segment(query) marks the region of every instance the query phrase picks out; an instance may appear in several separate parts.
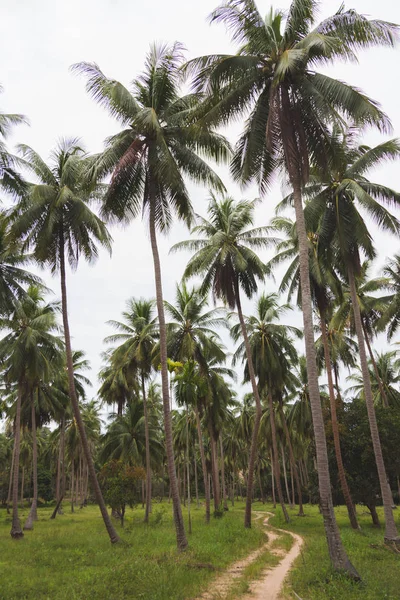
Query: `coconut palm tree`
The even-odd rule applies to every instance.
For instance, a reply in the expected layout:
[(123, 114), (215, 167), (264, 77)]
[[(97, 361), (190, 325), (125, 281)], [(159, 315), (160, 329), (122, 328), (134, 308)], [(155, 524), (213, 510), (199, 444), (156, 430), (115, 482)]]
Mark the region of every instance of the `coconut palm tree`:
[[(24, 115), (18, 114), (9, 114), (0, 112), (0, 186), (3, 190), (12, 195), (24, 192), (25, 183), (22, 177), (18, 171), (20, 164), (18, 158), (10, 154), (7, 150), (5, 140), (15, 125), (22, 124), (28, 124), (28, 121)], [(0, 93), (3, 93), (3, 88), (0, 84)]]
[(392, 340), (393, 336), (398, 330), (400, 323), (400, 255), (396, 254), (392, 259), (388, 259), (384, 267), (384, 274), (388, 281), (388, 287), (391, 293), (388, 305), (377, 325), (382, 329), (387, 327), (387, 332), (388, 340)]
[[(319, 237), (317, 229), (306, 222), (307, 229), (309, 260), (309, 276), (312, 299), (317, 311), (319, 319), (319, 329), (321, 333), (321, 343), (323, 354), (323, 361), (327, 374), (332, 428), (336, 460), (338, 467), (339, 478), (351, 525), (355, 529), (359, 528), (354, 505), (351, 496), (345, 473), (340, 444), (339, 427), (333, 377), (333, 372), (328, 333), (328, 322), (335, 297), (342, 297), (342, 288), (340, 282), (331, 268), (323, 262), (323, 257), (319, 255), (318, 246)], [(289, 266), (282, 278), (279, 290), (281, 292), (288, 291), (288, 301), (292, 300), (293, 296), (297, 291), (297, 305), (301, 308), (301, 294), (298, 245), (298, 239), (295, 222), (288, 218), (276, 217), (270, 224), (279, 232), (285, 234), (286, 238), (277, 244), (277, 254), (269, 261), (267, 268), (271, 270), (286, 261), (291, 260)], [(286, 198), (277, 209), (281, 209), (285, 204)], [(317, 359), (320, 357), (317, 350)]]
[(375, 103), (366, 98), (359, 90), (319, 72), (318, 67), (333, 63), (337, 58), (354, 59), (357, 50), (379, 44), (393, 46), (397, 30), (395, 25), (381, 21), (370, 21), (353, 10), (346, 12), (342, 6), (336, 14), (317, 25), (315, 21), (319, 2), (315, 0), (293, 0), (285, 19), (282, 12), (271, 10), (264, 20), (253, 0), (227, 0), (211, 14), (210, 21), (225, 24), (234, 42), (240, 45), (237, 55), (216, 55), (201, 57), (190, 62), (186, 70), (194, 75), (194, 89), (204, 91), (208, 96), (203, 106), (203, 118), (206, 123), (227, 124), (231, 119), (247, 114), (244, 131), (237, 144), (232, 164), (232, 173), (243, 185), (256, 181), (262, 193), (266, 191), (277, 168), (284, 167), (293, 191), (299, 244), (302, 302), (310, 394), (314, 425), (322, 510), (331, 560), (335, 568), (344, 569), (354, 577), (358, 578), (343, 549), (332, 506), (327, 452), (322, 413), (319, 401), (319, 389), (315, 353), (311, 295), (309, 283), (308, 248), (302, 201), (302, 186), (308, 181), (310, 160), (326, 166), (331, 153), (327, 132), (333, 121), (342, 123), (342, 116), (353, 118), (358, 124), (372, 124), (384, 129), (388, 127), (388, 120)]
[(119, 538), (110, 520), (97, 479), (93, 459), (90, 453), (83, 422), (81, 417), (75, 385), (67, 302), (66, 271), (66, 261), (72, 268), (76, 268), (81, 254), (90, 262), (97, 257), (97, 244), (110, 249), (111, 239), (103, 222), (92, 211), (89, 205), (100, 190), (92, 190), (90, 194), (84, 186), (84, 176), (87, 160), (87, 156), (76, 140), (61, 140), (51, 156), (50, 166), (30, 147), (23, 145), (19, 146), (24, 166), (34, 174), (40, 183), (28, 184), (28, 192), (22, 196), (15, 210), (13, 232), (17, 239), (22, 239), (26, 247), (32, 249), (33, 256), (41, 265), (50, 267), (52, 272), (60, 274), (62, 305), (62, 313), (68, 374), (69, 394), (75, 419), (78, 427), (94, 493), (102, 515), (111, 543), (119, 542)]
[[(392, 407), (400, 407), (400, 392), (398, 388), (400, 380), (398, 356), (398, 351), (391, 351), (387, 352), (375, 353), (375, 363), (378, 371), (379, 383), (374, 368), (371, 361), (369, 361), (369, 371), (374, 404), (375, 406)], [(349, 375), (346, 380), (354, 384), (347, 389), (347, 393), (365, 401), (365, 393), (361, 369), (358, 367), (357, 371)], [(385, 398), (382, 397), (381, 389), (382, 385), (385, 392)]]
[(372, 238), (362, 214), (366, 213), (384, 231), (398, 236), (400, 229), (400, 221), (382, 205), (400, 205), (400, 193), (367, 179), (368, 170), (383, 163), (387, 160), (400, 157), (400, 143), (396, 140), (391, 140), (374, 147), (360, 146), (358, 136), (351, 131), (345, 132), (333, 131), (331, 139), (337, 150), (329, 170), (316, 172), (315, 181), (311, 184), (313, 189), (305, 189), (305, 194), (311, 197), (307, 208), (319, 222), (319, 247), (327, 256), (326, 260), (336, 267), (348, 283), (355, 329), (357, 337), (361, 367), (364, 381), (365, 397), (385, 514), (385, 540), (390, 543), (398, 541), (397, 530), (392, 510), (391, 495), (388, 488), (386, 472), (374, 407), (365, 343), (368, 331), (363, 323), (358, 290), (358, 277), (362, 276), (360, 283), (364, 283), (365, 273), (362, 267), (361, 255), (364, 254), (369, 261), (376, 256)]
[(119, 332), (106, 338), (105, 342), (119, 342), (120, 344), (115, 351), (115, 360), (132, 372), (138, 371), (140, 375), (140, 382), (144, 412), (146, 455), (146, 505), (144, 521), (148, 523), (151, 506), (151, 475), (149, 434), (146, 381), (150, 376), (152, 368), (152, 360), (158, 333), (157, 321), (154, 315), (154, 302), (149, 300), (130, 298), (127, 303), (127, 308), (123, 313), (124, 322), (114, 321), (107, 322)]
[(254, 470), (257, 448), (257, 440), (262, 410), (245, 322), (242, 311), (240, 289), (249, 299), (257, 290), (257, 280), (264, 281), (265, 265), (253, 250), (265, 248), (271, 241), (265, 236), (266, 228), (251, 228), (254, 222), (254, 212), (257, 200), (236, 202), (230, 197), (219, 200), (212, 194), (208, 209), (209, 220), (199, 217), (199, 225), (193, 228), (191, 233), (195, 236), (200, 234), (199, 238), (181, 242), (173, 246), (172, 250), (190, 249), (195, 251), (184, 272), (184, 278), (200, 275), (204, 278), (200, 288), (201, 293), (208, 293), (211, 288), (214, 300), (221, 299), (232, 309), (236, 308), (246, 352), (246, 358), (248, 362), (249, 374), (256, 405), (256, 411), (249, 462), (245, 518), (245, 527), (251, 527), (251, 507), (253, 490)]
[(36, 438), (35, 414), (33, 398), (34, 390), (40, 380), (48, 381), (52, 373), (52, 365), (62, 344), (55, 333), (57, 329), (54, 305), (44, 303), (40, 288), (36, 287), (31, 287), (24, 298), (16, 303), (11, 318), (0, 319), (0, 328), (9, 332), (0, 340), (0, 359), (5, 366), (5, 382), (17, 384), (17, 391), (14, 425), (14, 447), (13, 500), (13, 511), (11, 536), (16, 539), (23, 537), (21, 526), (18, 514), (18, 484), (22, 401), (27, 399), (32, 409), (33, 424), (32, 425), (34, 452), (37, 458)]
[(184, 175), (196, 182), (204, 183), (221, 190), (223, 186), (221, 181), (200, 155), (212, 158), (218, 162), (229, 157), (229, 146), (224, 138), (198, 122), (194, 109), (200, 97), (195, 94), (179, 96), (179, 83), (181, 79), (182, 48), (177, 42), (171, 46), (152, 46), (146, 60), (144, 72), (134, 81), (131, 92), (118, 82), (107, 78), (97, 66), (85, 63), (74, 67), (88, 76), (87, 91), (122, 123), (123, 131), (109, 138), (106, 151), (94, 161), (91, 173), (95, 178), (112, 173), (111, 183), (104, 200), (103, 213), (108, 217), (120, 221), (130, 221), (141, 214), (147, 217), (154, 264), (157, 309), (160, 329), (160, 355), (168, 468), (172, 495), (178, 548), (183, 550), (187, 545), (179, 497), (173, 451), (172, 428), (169, 399), (167, 359), (167, 346), (160, 259), (157, 242), (157, 231), (167, 232), (175, 215), (189, 225), (192, 218), (192, 207), (184, 180)]
[[(289, 305), (279, 305), (276, 294), (262, 294), (257, 302), (256, 314), (244, 319), (249, 342), (254, 369), (258, 382), (258, 387), (261, 393), (265, 394), (268, 399), (273, 454), (274, 470), (278, 496), (286, 521), (290, 520), (284, 503), (280, 480), (280, 474), (279, 459), (273, 400), (277, 393), (283, 390), (286, 374), (296, 364), (297, 354), (289, 334), (301, 337), (302, 333), (299, 329), (281, 324), (282, 315), (290, 309)], [(240, 360), (245, 363), (244, 380), (249, 382), (249, 368), (243, 341), (234, 353), (233, 364)], [(240, 327), (236, 324), (231, 330), (231, 334), (235, 342), (239, 341), (241, 334)]]

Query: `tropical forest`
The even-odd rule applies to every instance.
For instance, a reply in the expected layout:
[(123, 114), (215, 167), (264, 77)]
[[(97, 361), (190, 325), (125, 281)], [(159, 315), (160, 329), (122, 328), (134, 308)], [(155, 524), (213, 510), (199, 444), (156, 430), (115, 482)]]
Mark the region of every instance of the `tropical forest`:
[(281, 0), (282, 7), (270, 7), (266, 0), (161, 1), (105, 0), (67, 3), (37, 0), (3, 6), (0, 141), (0, 600), (279, 600), (400, 600), (400, 136), (398, 57), (400, 5), (393, 1), (354, 0), (355, 8), (329, 0)]

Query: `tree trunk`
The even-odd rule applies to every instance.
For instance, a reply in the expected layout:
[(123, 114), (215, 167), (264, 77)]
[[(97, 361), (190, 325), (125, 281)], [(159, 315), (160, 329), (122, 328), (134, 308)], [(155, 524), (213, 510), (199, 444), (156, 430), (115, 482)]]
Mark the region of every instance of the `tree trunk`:
[(370, 512), (372, 519), (374, 527), (379, 528), (381, 528), (381, 525), (378, 514), (376, 510), (376, 505), (374, 504), (368, 503), (370, 504), (366, 504), (367, 507)]
[(14, 446), (15, 450), (14, 455), (14, 465), (13, 480), (12, 501), (13, 508), (12, 519), (12, 526), (10, 534), (12, 538), (17, 539), (22, 538), (24, 534), (23, 533), (18, 513), (18, 493), (19, 471), (20, 446), (21, 420), (22, 387), (21, 381), (18, 386), (18, 391), (16, 407), (15, 425)]
[(81, 442), (88, 467), (92, 488), (103, 518), (104, 523), (110, 539), (111, 543), (117, 543), (120, 539), (110, 519), (97, 478), (93, 460), (89, 447), (85, 429), (79, 406), (78, 398), (76, 392), (74, 378), (73, 361), (68, 316), (65, 263), (64, 248), (64, 239), (60, 236), (60, 245), (59, 249), (61, 282), (62, 312), (67, 363), (69, 394), (73, 410), (74, 417), (79, 431)]
[(154, 199), (150, 197), (149, 216), (149, 225), (151, 245), (153, 257), (156, 293), (156, 299), (159, 323), (161, 371), (165, 437), (168, 468), (173, 506), (174, 521), (176, 530), (177, 546), (179, 550), (184, 550), (188, 544), (185, 532), (184, 524), (179, 496), (174, 458), (172, 426), (171, 414), (169, 401), (168, 378), (167, 355), (167, 339), (162, 288), (161, 269), (156, 236), (156, 224)]
[(205, 453), (202, 434), (200, 417), (196, 403), (194, 407), (195, 412), (197, 432), (198, 436), (199, 446), (201, 461), (205, 493), (206, 515), (206, 523), (208, 524), (210, 521), (210, 490), (209, 486), (207, 468), (206, 464)]
[(338, 470), (339, 480), (346, 505), (351, 527), (356, 530), (360, 529), (357, 519), (354, 505), (351, 496), (346, 477), (343, 462), (340, 443), (339, 429), (336, 408), (336, 399), (335, 397), (329, 346), (327, 335), (325, 316), (320, 308), (321, 330), (321, 335), (323, 344), (325, 364), (328, 382), (332, 429), (335, 453)]
[(188, 511), (188, 531), (190, 535), (192, 532), (191, 509), (191, 503), (190, 480), (190, 471), (189, 462), (190, 458), (189, 453), (189, 424), (188, 411), (188, 407), (186, 407), (186, 450), (187, 484), (187, 489)]
[(142, 509), (144, 509), (145, 505), (145, 482), (146, 481), (142, 480), (141, 488), (142, 494)]
[(273, 465), (274, 461), (272, 451), (271, 454), (271, 474), (272, 488), (272, 492), (273, 508), (276, 508), (275, 486), (274, 468)]
[(251, 514), (255, 464), (257, 451), (258, 436), (262, 413), (261, 403), (253, 363), (251, 349), (248, 337), (247, 330), (242, 311), (238, 278), (236, 277), (234, 282), (236, 306), (240, 323), (242, 336), (244, 341), (245, 350), (250, 380), (256, 407), (248, 464), (248, 474), (246, 496), (246, 502), (244, 524), (246, 528), (251, 528)]
[(38, 488), (37, 451), (37, 442), (36, 419), (36, 413), (34, 401), (32, 393), (31, 396), (31, 416), (32, 438), (32, 447), (33, 469), (33, 497), (31, 507), (26, 521), (24, 527), (25, 530), (33, 530), (33, 522), (38, 520), (37, 513), (38, 492)]
[(214, 509), (215, 511), (219, 510), (220, 506), (220, 498), (219, 475), (218, 462), (217, 453), (216, 442), (214, 438), (212, 428), (210, 423), (209, 431), (210, 437), (211, 461), (211, 470), (213, 490)]
[(74, 489), (75, 481), (74, 464), (74, 460), (72, 457), (71, 464), (71, 513), (75, 512), (74, 511)]
[(232, 474), (232, 496), (231, 501), (232, 507), (234, 506), (235, 490), (235, 463), (233, 463)]
[(258, 470), (258, 479), (260, 491), (260, 497), (263, 504), (265, 504), (265, 499), (263, 490), (262, 486), (261, 477), (261, 469), (259, 465)]
[[(334, 512), (331, 489), (327, 448), (321, 403), (316, 359), (311, 291), (310, 287), (309, 270), (308, 240), (302, 203), (301, 182), (296, 172), (296, 165), (293, 161), (292, 150), (297, 146), (293, 135), (285, 144), (285, 161), (293, 188), (293, 197), (296, 216), (296, 228), (298, 237), (299, 255), (299, 268), (305, 344), (309, 393), (312, 415), (315, 443), (321, 508), (327, 540), (330, 559), (335, 569), (342, 569), (355, 579), (361, 579), (348, 558), (342, 543)], [(281, 111), (281, 118), (287, 122), (283, 125), (291, 131), (290, 114), (290, 101), (286, 89), (284, 102), (288, 111)]]
[(362, 373), (366, 405), (371, 434), (372, 443), (374, 451), (384, 509), (385, 519), (385, 542), (400, 544), (392, 509), (392, 499), (389, 493), (387, 476), (383, 458), (378, 428), (374, 406), (370, 379), (364, 340), (360, 310), (358, 302), (355, 278), (352, 266), (348, 264), (348, 276), (356, 331), (358, 341), (360, 361)]
[(285, 486), (288, 504), (289, 504), (290, 508), (294, 508), (292, 505), (290, 498), (290, 494), (289, 490), (287, 474), (286, 463), (286, 459), (283, 445), (282, 443), (280, 444), (281, 448), (282, 460), (284, 475)]
[(281, 477), (280, 470), (278, 449), (276, 431), (275, 419), (273, 403), (272, 396), (270, 392), (268, 392), (269, 407), (270, 415), (271, 430), (272, 440), (272, 454), (274, 465), (274, 471), (276, 486), (278, 497), (283, 513), (285, 520), (288, 523), (290, 519), (284, 502), (283, 494), (281, 484)]
[[(9, 477), (9, 484), (7, 500), (7, 515), (10, 512), (9, 507), (11, 501), (11, 497), (13, 484), (14, 464), (15, 454), (15, 444), (14, 442), (12, 454), (11, 467)], [(14, 441), (15, 439), (15, 421), (14, 423)]]
[(222, 433), (221, 431), (219, 439), (220, 443), (221, 465), (221, 472), (222, 488), (223, 502), (223, 506), (225, 511), (228, 511), (228, 505), (226, 489), (225, 474), (225, 468), (224, 455), (222, 437)]
[(21, 498), (20, 502), (21, 504), (21, 508), (24, 508), (24, 495), (25, 477), (25, 468), (26, 467), (22, 466), (22, 470), (21, 485)]
[(198, 486), (198, 480), (197, 465), (197, 461), (195, 457), (194, 462), (194, 467), (195, 485), (196, 504), (197, 509), (198, 508), (200, 507), (199, 499)]
[(383, 383), (380, 377), (375, 358), (372, 350), (367, 332), (361, 317), (362, 326), (364, 337), (368, 350), (378, 384), (379, 389), (381, 394), (384, 408), (388, 408), (389, 405), (386, 393), (384, 388)]
[(144, 414), (145, 434), (145, 449), (146, 471), (146, 504), (144, 520), (145, 523), (148, 523), (149, 519), (149, 514), (151, 510), (151, 474), (150, 451), (149, 432), (148, 413), (144, 374), (142, 369), (141, 378), (143, 401)]
[[(281, 414), (281, 418), (285, 435), (286, 441), (289, 451), (289, 455), (291, 467), (293, 473), (298, 495), (299, 505), (299, 511), (298, 516), (304, 516), (302, 493), (301, 484), (293, 451), (290, 435), (285, 416), (283, 411), (281, 403), (279, 406)], [(293, 504), (295, 504), (295, 500), (293, 500)]]
[(296, 502), (295, 493), (294, 479), (293, 470), (293, 466), (291, 461), (289, 461), (290, 463), (290, 475), (291, 485), (292, 503), (291, 501), (292, 507), (295, 507)]

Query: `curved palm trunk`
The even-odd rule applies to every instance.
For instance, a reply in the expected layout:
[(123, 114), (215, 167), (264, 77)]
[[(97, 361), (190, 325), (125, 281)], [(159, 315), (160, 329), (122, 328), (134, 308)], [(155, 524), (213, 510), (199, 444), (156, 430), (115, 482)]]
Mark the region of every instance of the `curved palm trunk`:
[(298, 471), (296, 463), (294, 456), (293, 449), (290, 437), (290, 433), (287, 424), (285, 416), (282, 409), (282, 405), (280, 403), (279, 407), (280, 409), (282, 422), (286, 440), (288, 446), (289, 452), (290, 463), (294, 478), (299, 502), (299, 511), (298, 516), (304, 516), (302, 493), (302, 491)]
[(326, 328), (326, 322), (322, 312), (320, 309), (321, 325), (321, 335), (323, 344), (325, 364), (327, 374), (331, 416), (332, 430), (336, 460), (338, 468), (338, 474), (341, 487), (346, 505), (351, 526), (355, 530), (360, 529), (357, 519), (354, 505), (351, 496), (346, 477), (343, 462), (340, 444), (339, 428), (337, 419), (336, 404), (332, 374), (332, 368)]
[(148, 413), (144, 374), (142, 370), (141, 378), (143, 401), (144, 414), (145, 430), (145, 449), (146, 471), (146, 503), (144, 521), (147, 524), (149, 520), (149, 514), (151, 511), (151, 471), (150, 456), (149, 433)]
[(244, 342), (250, 380), (254, 397), (256, 408), (252, 437), (249, 456), (248, 471), (245, 514), (244, 524), (246, 528), (251, 528), (251, 514), (254, 479), (254, 474), (257, 450), (258, 435), (262, 414), (262, 408), (252, 360), (251, 350), (246, 327), (242, 311), (240, 296), (240, 292), (237, 277), (234, 283), (236, 307), (237, 309), (242, 335)]
[(272, 444), (272, 456), (274, 464), (274, 471), (276, 486), (278, 497), (283, 513), (286, 522), (288, 523), (290, 519), (284, 502), (283, 493), (281, 483), (281, 476), (279, 462), (278, 446), (277, 443), (276, 428), (274, 410), (272, 396), (269, 391), (268, 396), (271, 428)]
[(197, 432), (198, 436), (199, 446), (201, 461), (203, 476), (205, 492), (206, 516), (206, 523), (208, 524), (210, 521), (210, 492), (206, 462), (205, 453), (202, 434), (200, 417), (197, 405), (195, 404), (194, 408), (195, 412)]
[(361, 318), (364, 337), (368, 350), (378, 384), (379, 389), (382, 397), (383, 405), (387, 409), (389, 406), (387, 396), (384, 388), (383, 383), (380, 377), (375, 358), (372, 350), (367, 332), (362, 320)]
[(400, 543), (393, 514), (391, 496), (389, 493), (388, 481), (382, 451), (373, 400), (363, 333), (361, 317), (357, 296), (356, 284), (352, 266), (348, 264), (348, 277), (356, 331), (358, 340), (360, 360), (368, 418), (370, 427), (372, 441), (380, 485), (385, 517), (385, 534), (384, 538), (386, 542), (394, 543)]
[[(306, 358), (309, 392), (313, 424), (316, 451), (320, 498), (320, 503), (328, 545), (330, 559), (335, 569), (342, 569), (355, 579), (360, 579), (359, 575), (347, 556), (341, 540), (339, 531), (334, 512), (331, 489), (327, 448), (319, 388), (315, 348), (311, 288), (310, 290), (309, 269), (308, 242), (302, 202), (301, 183), (294, 169), (296, 161), (292, 153), (292, 144), (290, 143), (285, 145), (286, 164), (293, 187), (293, 193), (299, 249), (299, 265)], [(286, 119), (285, 127), (291, 129), (289, 112), (281, 118)], [(291, 138), (294, 149), (296, 146), (295, 141)]]
[(89, 470), (89, 474), (92, 487), (104, 521), (111, 543), (117, 543), (120, 539), (113, 526), (105, 504), (96, 474), (93, 459), (89, 447), (84, 425), (80, 411), (79, 404), (75, 388), (73, 362), (69, 327), (67, 305), (66, 276), (65, 268), (64, 241), (61, 236), (59, 249), (60, 263), (61, 289), (62, 303), (62, 312), (66, 351), (69, 393), (74, 415), (79, 432), (83, 450)]
[(19, 383), (18, 388), (18, 392), (16, 408), (15, 424), (14, 447), (15, 448), (14, 455), (13, 487), (12, 494), (12, 504), (13, 508), (12, 519), (11, 537), (15, 539), (23, 538), (23, 533), (18, 513), (18, 493), (19, 471), (20, 445), (21, 412), (22, 394), (22, 384)]
[(154, 202), (150, 198), (150, 207), (149, 222), (150, 238), (153, 257), (156, 292), (156, 299), (159, 323), (160, 339), (160, 354), (163, 404), (165, 437), (168, 469), (173, 507), (174, 520), (176, 530), (177, 546), (179, 550), (184, 550), (188, 544), (185, 531), (179, 495), (174, 458), (171, 414), (169, 400), (167, 356), (167, 340), (162, 288), (161, 269), (158, 249), (157, 244), (155, 224)]
[(221, 431), (219, 439), (220, 443), (221, 465), (221, 472), (222, 490), (223, 502), (224, 510), (228, 512), (228, 504), (226, 491), (225, 470), (224, 454), (223, 447), (222, 437), (222, 433)]
[(33, 530), (33, 521), (38, 521), (37, 514), (38, 486), (37, 456), (37, 443), (36, 420), (36, 414), (33, 396), (32, 393), (31, 404), (31, 414), (32, 436), (32, 447), (33, 469), (33, 496), (31, 508), (24, 526), (24, 530)]

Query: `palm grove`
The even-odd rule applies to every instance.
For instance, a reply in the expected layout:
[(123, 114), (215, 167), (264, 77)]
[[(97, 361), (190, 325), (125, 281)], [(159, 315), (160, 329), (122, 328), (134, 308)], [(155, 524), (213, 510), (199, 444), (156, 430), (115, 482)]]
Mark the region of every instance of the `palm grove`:
[[(239, 494), (247, 499), (243, 526), (251, 527), (252, 499), (272, 495), (288, 520), (286, 504), (298, 504), (301, 517), (304, 501), (319, 502), (332, 566), (359, 578), (343, 547), (333, 509), (334, 503), (345, 503), (352, 528), (359, 529), (355, 502), (365, 503), (378, 526), (377, 504), (383, 504), (385, 520), (384, 539), (389, 544), (400, 543), (393, 514), (394, 498), (399, 496), (400, 364), (395, 344), (383, 353), (373, 352), (373, 338), (383, 331), (393, 343), (399, 326), (400, 256), (393, 255), (378, 278), (370, 278), (370, 268), (377, 251), (370, 230), (372, 221), (384, 232), (399, 235), (400, 222), (392, 212), (400, 201), (399, 193), (368, 178), (373, 168), (400, 155), (400, 143), (394, 138), (368, 148), (361, 139), (367, 127), (388, 134), (392, 124), (379, 105), (359, 90), (318, 70), (339, 60), (354, 60), (364, 48), (395, 45), (398, 29), (395, 24), (369, 19), (343, 7), (323, 22), (316, 24), (316, 0), (294, 0), (287, 14), (271, 10), (264, 19), (252, 0), (228, 0), (212, 13), (209, 21), (223, 23), (237, 48), (236, 54), (202, 56), (186, 63), (181, 44), (151, 46), (143, 71), (128, 89), (88, 62), (72, 66), (86, 80), (86, 91), (116, 119), (116, 126), (99, 155), (89, 154), (78, 139), (61, 139), (47, 161), (23, 143), (11, 154), (4, 141), (10, 129), (25, 119), (20, 115), (0, 114), (0, 171), (2, 190), (13, 202), (0, 216), (1, 267), (0, 272), (2, 393), (0, 406), (6, 425), (0, 437), (0, 488), (3, 505), (12, 506), (12, 538), (23, 538), (18, 503), (31, 499), (31, 510), (23, 529), (33, 529), (39, 501), (55, 500), (54, 517), (91, 499), (98, 504), (111, 542), (119, 542), (114, 516), (123, 520), (126, 505), (144, 502), (146, 523), (154, 500), (166, 496), (172, 504), (178, 550), (185, 550), (192, 527), (190, 512), (193, 502), (204, 505), (206, 523), (229, 508)], [(108, 223), (128, 223), (140, 216), (148, 232), (154, 264), (155, 298), (129, 298), (123, 315), (111, 315), (97, 401), (87, 402), (89, 363), (83, 352), (71, 346), (66, 265), (76, 269), (80, 260), (95, 261), (100, 246), (112, 251)], [(192, 253), (174, 299), (164, 300), (158, 238), (179, 218), (190, 230), (190, 238), (171, 249)], [(289, 192), (276, 208), (276, 217), (269, 223), (255, 223), (255, 205), (268, 202), (269, 184), (279, 176)], [(256, 183), (261, 200), (233, 200), (211, 164), (229, 164), (232, 179), (244, 187)], [(60, 285), (61, 302), (47, 302), (48, 289), (29, 270), (31, 263), (52, 271)], [(208, 209), (201, 216), (193, 213), (187, 182), (209, 187)], [(240, 118), (243, 129), (233, 149), (220, 130)], [(287, 312), (299, 305), (304, 319), (302, 329), (286, 324)], [(277, 267), (286, 268), (276, 293), (267, 292)], [(240, 381), (250, 382), (250, 392), (240, 399), (234, 389), (238, 371)], [(100, 406), (109, 404), (114, 412), (103, 434)], [(220, 338), (227, 328), (236, 348), (232, 358)], [(243, 314), (243, 298), (252, 299), (252, 314)], [(305, 356), (298, 354), (299, 340), (304, 340)], [(273, 258), (264, 262), (266, 248)], [(343, 393), (346, 374), (350, 385)]]

